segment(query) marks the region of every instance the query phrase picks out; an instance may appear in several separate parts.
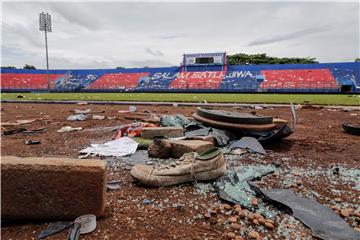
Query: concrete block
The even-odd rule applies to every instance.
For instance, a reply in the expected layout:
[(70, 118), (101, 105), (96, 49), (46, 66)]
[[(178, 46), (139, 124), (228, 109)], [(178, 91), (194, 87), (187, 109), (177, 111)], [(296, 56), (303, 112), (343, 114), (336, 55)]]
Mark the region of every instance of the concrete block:
[(153, 127), (149, 128), (142, 128), (141, 138), (152, 139), (156, 138), (154, 137), (162, 136), (166, 136), (170, 138), (180, 137), (184, 136), (184, 130), (183, 128), (175, 127)]
[(178, 158), (182, 156), (184, 153), (191, 152), (196, 152), (200, 153), (205, 151), (213, 147), (213, 145), (211, 142), (199, 140), (170, 140), (169, 142), (171, 143), (172, 147), (172, 154), (171, 152), (172, 157)]
[(63, 220), (67, 219), (72, 220), (81, 215), (88, 214), (93, 214), (97, 216), (103, 216), (105, 208), (105, 196), (107, 176), (105, 162), (101, 160), (90, 160), (62, 158), (38, 158), (40, 157), (22, 158), (8, 156), (1, 159), (1, 218), (6, 219), (54, 219)]

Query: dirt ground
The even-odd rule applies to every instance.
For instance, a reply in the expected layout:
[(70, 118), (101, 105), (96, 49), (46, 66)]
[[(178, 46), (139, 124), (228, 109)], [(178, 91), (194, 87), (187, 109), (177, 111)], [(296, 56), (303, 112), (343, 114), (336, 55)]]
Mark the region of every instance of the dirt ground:
[[(232, 230), (228, 223), (219, 223), (217, 219), (229, 216), (221, 210), (223, 202), (211, 191), (205, 193), (191, 183), (173, 187), (159, 188), (148, 188), (135, 183), (126, 168), (109, 168), (109, 180), (121, 180), (120, 190), (107, 191), (106, 217), (97, 221), (97, 229), (90, 234), (82, 235), (80, 239), (227, 239), (226, 234), (233, 232), (240, 237), (236, 239), (252, 239), (248, 237), (250, 230), (258, 231), (263, 239), (312, 239), (310, 230), (296, 220), (292, 220), (290, 215), (283, 213), (277, 218), (274, 229), (264, 229), (246, 219), (240, 220), (241, 230)], [(269, 175), (258, 182), (261, 187), (287, 187), (304, 196), (310, 196), (319, 202), (333, 208), (336, 212), (350, 208), (355, 210), (344, 219), (352, 228), (359, 228), (360, 216), (360, 193), (354, 189), (355, 183), (342, 178), (337, 179), (327, 173), (335, 166), (342, 166), (348, 169), (360, 169), (360, 137), (345, 133), (341, 127), (342, 122), (360, 123), (360, 111), (333, 110), (311, 107), (297, 109), (297, 124), (295, 133), (279, 143), (265, 147), (268, 154), (261, 159), (261, 163), (278, 163), (281, 167), (280, 174)], [(1, 122), (5, 122), (42, 117), (44, 119), (24, 126), (28, 129), (46, 127), (46, 132), (31, 135), (17, 134), (2, 136), (1, 143), (1, 156), (11, 155), (23, 157), (34, 156), (64, 156), (77, 158), (80, 150), (92, 143), (108, 142), (113, 136), (114, 132), (101, 127), (123, 125), (134, 121), (124, 118), (130, 114), (119, 113), (118, 110), (127, 110), (129, 106), (97, 105), (74, 105), (18, 104), (3, 103), (1, 107)], [(1, 230), (2, 239), (34, 239), (47, 226), (48, 222), (24, 222), (12, 224), (2, 222)], [(190, 117), (196, 107), (137, 106), (137, 112), (154, 112), (158, 114), (183, 114)], [(102, 120), (69, 121), (65, 119), (71, 114), (72, 109), (88, 109), (105, 112), (98, 114), (108, 117)], [(291, 121), (291, 114), (289, 108), (263, 109), (259, 110), (249, 109), (222, 108), (220, 109), (250, 112), (255, 111), (260, 114), (280, 117)], [(84, 130), (66, 133), (55, 132), (60, 128), (67, 125), (84, 128)], [(66, 239), (67, 230), (47, 239)], [(25, 145), (24, 140), (41, 140), (41, 145)], [(215, 208), (218, 212), (209, 219), (203, 216), (210, 210)], [(143, 199), (150, 199), (152, 204), (144, 205)], [(251, 162), (251, 158), (241, 160), (246, 164)], [(292, 221), (286, 223), (285, 219)]]

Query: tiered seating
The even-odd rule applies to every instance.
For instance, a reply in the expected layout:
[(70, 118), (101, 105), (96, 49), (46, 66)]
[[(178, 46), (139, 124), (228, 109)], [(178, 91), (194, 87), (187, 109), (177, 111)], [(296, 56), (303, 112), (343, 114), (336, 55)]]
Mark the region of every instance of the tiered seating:
[(88, 72), (84, 73), (70, 72), (66, 74), (61, 78), (56, 81), (55, 86), (55, 90), (65, 91), (69, 91), (78, 90), (85, 88), (101, 76), (102, 74), (95, 72), (86, 71)]
[(257, 91), (259, 85), (257, 81), (255, 73), (252, 73), (252, 74), (248, 71), (229, 71), (226, 76), (224, 80), (221, 83), (220, 89), (223, 89), (229, 91), (235, 90), (248, 91)]
[(265, 70), (261, 72), (264, 76), (264, 82), (260, 86), (261, 89), (292, 89), (290, 90), (299, 89), (297, 90), (306, 89), (324, 89), (337, 89), (338, 87), (336, 82), (329, 69), (311, 69), (307, 70)]
[(350, 81), (360, 86), (360, 73), (353, 68), (345, 68), (335, 67), (331, 69), (332, 74), (336, 80), (340, 85), (344, 83), (344, 82), (348, 82)]
[(139, 91), (148, 91), (153, 92), (151, 91), (165, 90), (169, 89), (169, 86), (173, 80), (177, 77), (178, 72), (174, 71), (170, 71), (168, 72), (151, 72), (149, 76), (147, 77), (141, 77), (139, 80), (138, 85), (136, 89)]
[(50, 81), (50, 85), (52, 85), (55, 81), (55, 80), (62, 76), (62, 74), (49, 74), (49, 76), (46, 74), (28, 74), (8, 73), (2, 73), (1, 76), (1, 88), (6, 90), (7, 89), (12, 90), (10, 89), (16, 90), (14, 89), (23, 90), (44, 90), (48, 89), (48, 76)]
[(105, 74), (94, 82), (89, 85), (86, 89), (100, 89), (111, 90), (120, 89), (118, 90), (127, 89), (134, 89), (137, 85), (140, 78), (146, 77), (150, 74), (149, 73), (143, 72), (139, 73), (115, 73)]
[(222, 71), (217, 71), (213, 72), (180, 72), (178, 77), (173, 81), (171, 83), (169, 87), (171, 89), (218, 89), (221, 83), (224, 78), (226, 73)]

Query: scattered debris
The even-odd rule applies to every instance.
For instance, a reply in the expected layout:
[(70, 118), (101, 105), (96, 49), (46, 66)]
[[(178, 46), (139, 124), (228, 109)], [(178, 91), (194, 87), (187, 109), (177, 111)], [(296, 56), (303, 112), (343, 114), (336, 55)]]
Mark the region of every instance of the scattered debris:
[(107, 189), (110, 190), (117, 190), (121, 188), (121, 181), (119, 180), (115, 180), (117, 181), (109, 181), (107, 184)]
[(182, 114), (178, 114), (176, 115), (167, 115), (161, 116), (160, 121), (160, 125), (166, 127), (180, 127), (185, 128), (186, 125), (190, 123), (190, 120), (183, 115)]
[(27, 124), (32, 123), (43, 119), (37, 118), (35, 119), (29, 119), (21, 120), (17, 120), (14, 122), (2, 122), (1, 125), (4, 126), (18, 126)]
[(353, 135), (360, 135), (360, 125), (351, 124), (347, 123), (343, 123), (342, 126), (345, 131), (346, 132)]
[(104, 120), (105, 118), (105, 116), (99, 115), (93, 115), (92, 118), (94, 120)]
[(239, 140), (232, 143), (230, 146), (231, 149), (238, 149), (238, 148), (251, 150), (252, 151), (256, 153), (258, 153), (266, 155), (266, 153), (264, 149), (260, 143), (255, 138), (251, 137), (244, 137)]
[(73, 222), (71, 221), (60, 221), (56, 222), (51, 222), (37, 237), (38, 240), (40, 240), (52, 235), (53, 235), (62, 231), (72, 226), (73, 224)]
[(136, 112), (137, 109), (136, 106), (129, 106), (129, 112)]
[(152, 203), (152, 201), (148, 199), (144, 199), (142, 203), (145, 205), (148, 205)]
[(67, 119), (67, 120), (72, 121), (83, 121), (87, 119), (87, 116), (84, 114), (78, 114), (76, 115), (70, 115)]
[(56, 131), (59, 133), (66, 132), (78, 131), (84, 129), (81, 127), (74, 127), (76, 128), (69, 126), (65, 126), (60, 129)]
[(90, 107), (89, 109), (82, 110), (76, 109), (73, 111), (75, 114), (86, 114), (91, 112), (91, 111)]
[(271, 189), (273, 190), (261, 191), (264, 196), (269, 199), (276, 202), (284, 205), (288, 207), (292, 210), (294, 217), (304, 223), (307, 227), (311, 228), (313, 235), (319, 238), (323, 239), (344, 240), (342, 239), (352, 240), (356, 240), (360, 239), (360, 233), (355, 231), (349, 227), (349, 225), (331, 209), (325, 206), (324, 206), (313, 200), (297, 196), (293, 191), (286, 189)]
[(25, 145), (34, 145), (39, 144), (42, 142), (35, 140), (25, 140)]
[(128, 137), (121, 137), (121, 138), (110, 141), (103, 144), (91, 144), (91, 146), (84, 149), (79, 152), (82, 154), (90, 154), (102, 156), (115, 156), (119, 157), (129, 155), (135, 153), (136, 149), (137, 149), (138, 143), (135, 141)]
[(256, 192), (252, 190), (248, 182), (255, 179), (260, 178), (275, 171), (276, 167), (269, 165), (250, 165), (246, 166), (243, 166), (235, 170), (230, 170), (222, 177), (214, 183), (215, 188), (218, 190), (218, 194), (221, 199), (240, 205), (252, 211), (258, 210), (260, 213), (268, 218), (273, 218), (275, 214), (265, 208), (263, 203), (260, 201), (256, 207), (252, 204), (251, 199), (255, 198)]

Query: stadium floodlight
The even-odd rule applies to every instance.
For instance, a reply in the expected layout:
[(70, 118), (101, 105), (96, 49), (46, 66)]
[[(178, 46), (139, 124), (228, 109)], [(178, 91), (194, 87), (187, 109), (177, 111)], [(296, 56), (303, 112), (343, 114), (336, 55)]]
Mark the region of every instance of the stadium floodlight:
[(39, 15), (39, 30), (45, 32), (45, 36), (46, 54), (46, 64), (47, 68), (48, 86), (48, 90), (50, 93), (50, 85), (49, 70), (48, 51), (47, 36), (47, 32), (52, 32), (51, 19), (51, 15), (47, 13), (41, 12)]

